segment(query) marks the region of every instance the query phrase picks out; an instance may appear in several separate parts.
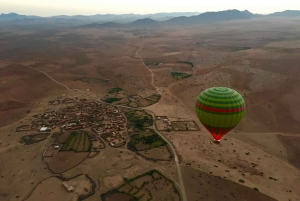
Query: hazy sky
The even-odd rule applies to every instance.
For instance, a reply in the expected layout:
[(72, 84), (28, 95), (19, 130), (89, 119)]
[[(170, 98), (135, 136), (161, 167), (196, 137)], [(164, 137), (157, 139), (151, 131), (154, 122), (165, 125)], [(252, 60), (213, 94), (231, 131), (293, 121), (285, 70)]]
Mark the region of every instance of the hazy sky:
[(68, 15), (84, 14), (82, 15), (102, 14), (106, 14), (110, 13), (115, 14), (131, 13), (144, 14), (162, 12), (195, 12), (217, 11), (231, 9), (248, 10), (254, 13), (266, 14), (278, 11), (289, 10), (300, 10), (300, 0), (231, 0), (164, 0), (0, 0), (0, 13), (6, 13), (15, 12), (20, 14), (33, 15), (48, 16), (65, 14)]

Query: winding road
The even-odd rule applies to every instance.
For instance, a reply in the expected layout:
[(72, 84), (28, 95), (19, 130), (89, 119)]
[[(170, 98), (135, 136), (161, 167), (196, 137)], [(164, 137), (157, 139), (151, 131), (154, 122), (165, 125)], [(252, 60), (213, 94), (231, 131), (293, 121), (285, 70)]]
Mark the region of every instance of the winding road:
[[(162, 134), (157, 130), (155, 125), (154, 122), (152, 127), (154, 131), (160, 135), (160, 137), (166, 141), (171, 149), (172, 150), (176, 165), (180, 188), (182, 201), (187, 201), (187, 199), (184, 184), (180, 165), (178, 156), (176, 152), (176, 150), (171, 142)], [(14, 62), (9, 62), (11, 63), (21, 65), (40, 72), (41, 73), (42, 73), (54, 82), (62, 86), (69, 91), (78, 95), (100, 102), (104, 104), (111, 105), (111, 104), (102, 101), (101, 99), (89, 96), (89, 95), (78, 92), (69, 88), (69, 87), (53, 78), (45, 72), (41, 70), (34, 68), (30, 66)], [(137, 52), (142, 49), (144, 42), (138, 51), (136, 51), (137, 58), (139, 58), (143, 64), (150, 71), (152, 75), (152, 81), (151, 83), (157, 90), (159, 92), (157, 88), (153, 83), (153, 78), (154, 74), (153, 73), (146, 65), (141, 57), (139, 57)], [(118, 107), (125, 108), (135, 110), (143, 110), (139, 108), (134, 108), (126, 106), (120, 105), (113, 105)], [(154, 120), (155, 120), (155, 116), (152, 111), (146, 110), (148, 112), (152, 115), (153, 119)]]

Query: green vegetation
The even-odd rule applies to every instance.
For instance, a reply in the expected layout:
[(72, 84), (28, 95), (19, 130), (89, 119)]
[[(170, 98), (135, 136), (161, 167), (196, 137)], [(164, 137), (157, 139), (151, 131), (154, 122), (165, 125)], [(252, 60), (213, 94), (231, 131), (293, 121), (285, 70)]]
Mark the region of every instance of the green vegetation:
[(83, 133), (81, 133), (79, 134), (79, 138), (78, 143), (76, 140), (77, 144), (75, 150), (80, 150), (78, 149), (81, 142), (82, 137), (82, 135), (84, 139), (85, 137)]
[(269, 177), (270, 181), (271, 180), (277, 181), (279, 179), (272, 178), (274, 177)]
[(118, 87), (114, 87), (116, 88), (112, 88), (108, 90), (109, 95), (110, 94), (114, 93), (118, 93), (118, 92), (122, 91), (122, 89)]
[(259, 191), (259, 189), (257, 188), (252, 188), (256, 191)]
[(184, 63), (190, 65), (192, 67), (194, 67), (194, 64), (192, 62), (188, 61), (177, 61), (177, 63)]
[(159, 94), (152, 94), (146, 97), (145, 98), (138, 95), (130, 95), (126, 97), (126, 96), (117, 93), (121, 91), (124, 90), (118, 87), (116, 87), (108, 90), (108, 93), (104, 100), (102, 100), (108, 103), (112, 103), (118, 101), (119, 101), (118, 104), (123, 105), (124, 105), (135, 108), (140, 107), (146, 107), (156, 103), (161, 99), (161, 95)]
[(129, 123), (130, 124), (136, 128), (140, 129), (146, 127), (148, 127), (153, 125), (153, 120), (152, 115), (149, 114), (144, 111), (128, 111), (130, 112), (125, 112), (125, 114)]
[[(134, 196), (141, 193), (138, 193), (147, 185), (154, 181), (160, 180), (163, 179), (172, 184), (172, 189), (174, 189), (174, 193), (178, 195), (180, 198), (180, 194), (173, 181), (164, 176), (162, 173), (157, 170), (151, 170), (143, 174), (130, 179), (126, 178), (123, 178), (124, 182), (124, 183), (117, 188), (111, 190), (106, 193), (101, 195), (101, 200), (104, 201), (106, 200), (106, 196), (107, 197), (114, 194), (119, 193), (125, 194), (131, 196), (131, 201), (137, 201), (142, 199), (145, 195), (144, 193), (139, 196), (140, 197)], [(145, 176), (149, 176), (151, 177), (151, 181), (144, 181), (139, 187), (133, 184), (132, 183), (132, 182)], [(123, 187), (127, 185), (129, 185), (131, 188), (127, 190), (122, 190), (122, 186)], [(153, 199), (152, 194), (152, 192), (151, 191), (149, 195), (150, 197), (146, 200), (150, 200), (149, 201)], [(158, 173), (159, 177), (155, 177), (154, 175)]]
[(104, 102), (109, 103), (111, 103), (122, 100), (122, 98), (106, 98), (104, 101)]
[(245, 183), (245, 181), (241, 179), (238, 181), (241, 183)]
[(153, 104), (157, 103), (161, 98), (161, 95), (159, 94), (153, 94), (144, 98), (149, 102), (150, 102), (150, 105)]
[[(49, 133), (44, 133), (44, 134), (28, 135), (22, 136), (20, 142), (23, 143), (28, 144), (26, 145), (33, 144), (44, 140), (51, 134)], [(1, 146), (1, 142), (0, 144)]]
[(161, 99), (161, 95), (159, 94), (152, 94), (144, 98), (137, 95), (133, 96), (129, 96), (129, 100), (130, 100), (127, 104), (127, 106), (136, 107), (146, 107), (156, 103)]
[(141, 133), (149, 131), (148, 132), (147, 135), (137, 134), (130, 135), (130, 142), (134, 148), (134, 149), (139, 151), (144, 150), (146, 150), (159, 147), (164, 146), (167, 144), (154, 130), (150, 129), (146, 129)]
[(192, 74), (189, 74), (177, 72), (171, 72), (171, 76), (177, 80), (180, 79), (184, 79), (192, 76)]
[(252, 48), (250, 47), (238, 47), (237, 50), (238, 51), (247, 50)]
[(72, 141), (72, 139), (78, 134), (74, 131), (72, 132), (71, 132), (68, 138), (61, 148), (60, 151), (61, 151), (68, 150), (66, 149), (70, 146), (69, 145)]
[[(68, 139), (64, 142), (60, 150), (61, 151), (72, 151), (81, 152), (90, 151), (91, 147), (92, 147), (91, 138), (89, 134), (85, 132), (81, 131), (72, 131), (69, 135)], [(90, 141), (89, 142), (88, 146), (86, 146), (86, 140)]]

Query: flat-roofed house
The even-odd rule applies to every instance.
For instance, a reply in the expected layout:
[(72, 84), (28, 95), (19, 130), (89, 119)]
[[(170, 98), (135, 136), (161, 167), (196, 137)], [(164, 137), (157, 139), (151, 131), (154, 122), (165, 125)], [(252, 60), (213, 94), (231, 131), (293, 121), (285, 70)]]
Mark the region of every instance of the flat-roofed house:
[(71, 186), (66, 182), (62, 182), (63, 186), (70, 192), (74, 191), (74, 188)]

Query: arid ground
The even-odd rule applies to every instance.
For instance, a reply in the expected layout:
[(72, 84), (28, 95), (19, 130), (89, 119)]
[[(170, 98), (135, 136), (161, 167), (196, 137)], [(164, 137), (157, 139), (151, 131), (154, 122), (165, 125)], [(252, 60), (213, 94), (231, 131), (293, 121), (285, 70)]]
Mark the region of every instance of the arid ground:
[[(300, 103), (300, 34), (299, 19), (257, 19), (185, 26), (173, 26), (142, 28), (58, 28), (53, 25), (47, 28), (36, 29), (1, 25), (0, 35), (0, 200), (77, 200), (79, 196), (94, 193), (85, 200), (101, 200), (105, 193), (118, 189), (125, 182), (128, 186), (140, 180), (129, 180), (152, 170), (157, 169), (167, 180), (148, 179), (154, 187), (148, 188), (133, 186), (137, 190), (141, 200), (146, 199), (141, 192), (147, 192), (155, 200), (200, 200), (295, 201), (300, 200)], [(65, 98), (83, 98), (101, 101), (105, 97), (112, 97), (108, 91), (113, 88), (119, 88), (123, 90), (116, 97), (145, 101), (133, 106), (136, 109), (142, 108), (156, 116), (165, 116), (171, 121), (195, 121), (201, 129), (192, 131), (159, 131), (172, 145), (179, 159), (177, 163), (172, 149), (165, 144), (159, 148), (155, 148), (148, 152), (144, 151), (134, 152), (125, 145), (115, 149), (108, 144), (98, 152), (58, 152), (57, 158), (49, 159), (43, 157), (43, 153), (55, 140), (55, 134), (61, 130), (56, 127), (47, 138), (29, 145), (20, 140), (23, 136), (39, 134), (35, 131), (16, 132), (16, 128), (21, 125), (30, 125), (34, 116), (52, 110), (58, 110), (68, 105), (49, 105), (48, 101)], [(219, 144), (214, 144), (212, 138), (198, 120), (194, 111), (194, 105), (196, 98), (201, 91), (212, 86), (221, 86), (233, 88), (244, 97), (246, 104), (246, 114), (240, 124), (226, 135)], [(119, 191), (106, 200), (129, 200), (136, 194), (128, 187), (124, 195)], [(69, 192), (62, 186), (62, 181), (66, 181), (75, 188), (73, 192)], [(160, 95), (157, 103), (147, 100), (152, 94)], [(128, 144), (132, 132), (128, 126), (125, 136)], [(159, 193), (155, 194), (155, 182), (159, 187)], [(183, 180), (177, 173), (180, 168)], [(130, 107), (133, 103), (128, 103), (125, 107)], [(143, 132), (135, 129), (134, 133)], [(151, 161), (146, 156), (156, 159)], [(173, 181), (173, 188), (168, 181)], [(176, 188), (181, 196), (177, 196)], [(169, 185), (165, 188), (159, 185)]]

